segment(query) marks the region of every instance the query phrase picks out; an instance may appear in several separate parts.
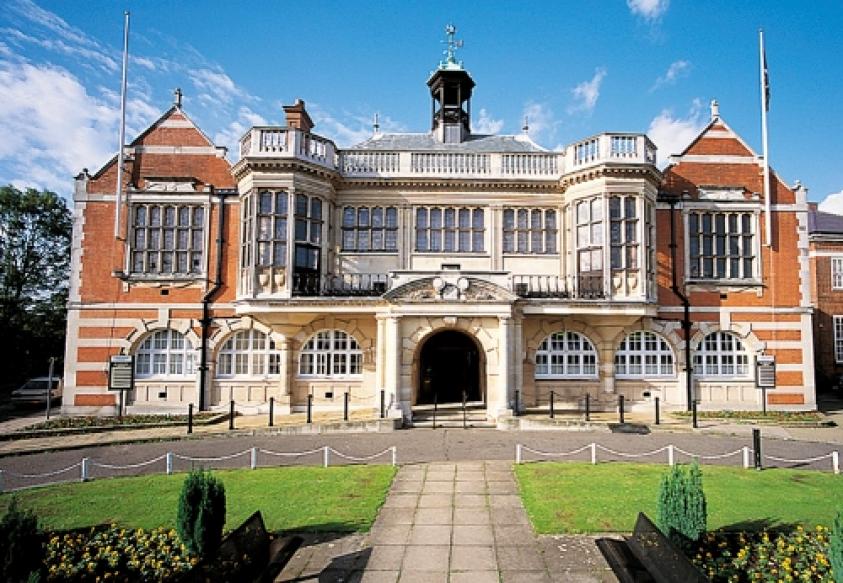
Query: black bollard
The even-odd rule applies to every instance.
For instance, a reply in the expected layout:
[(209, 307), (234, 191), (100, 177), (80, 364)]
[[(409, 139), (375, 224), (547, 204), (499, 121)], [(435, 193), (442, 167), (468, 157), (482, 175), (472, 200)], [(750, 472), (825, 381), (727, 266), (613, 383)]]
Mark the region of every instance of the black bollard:
[(192, 434), (193, 430), (193, 407), (194, 407), (193, 403), (189, 403), (188, 416), (188, 425), (187, 432), (188, 434)]
[(467, 396), (466, 391), (462, 391), (462, 402), (463, 424), (463, 428), (466, 429), (467, 427), (466, 410), (466, 406)]
[(659, 425), (660, 423), (660, 399), (659, 397), (655, 397), (655, 425)]
[(587, 422), (590, 421), (590, 394), (586, 392), (585, 399), (585, 419)]
[(436, 429), (436, 417), (438, 409), (438, 394), (434, 392), (434, 399), (433, 420), (433, 429)]
[(274, 425), (274, 397), (270, 397), (269, 402), (269, 421), (268, 423), (269, 427), (275, 426)]
[(345, 393), (344, 394), (344, 421), (348, 421), (349, 417), (349, 393), (347, 392)]
[(306, 423), (311, 425), (312, 421), (312, 407), (313, 395), (308, 393), (307, 398)]
[(752, 431), (753, 442), (754, 462), (754, 466), (756, 470), (761, 470), (762, 468), (761, 434), (760, 429), (754, 428)]
[(521, 407), (520, 400), (520, 390), (515, 390), (515, 416), (520, 416)]
[(698, 426), (697, 405), (697, 401), (694, 399), (692, 402), (692, 427), (696, 429)]
[(231, 400), (230, 403), (229, 426), (229, 430), (234, 430), (235, 428), (234, 415), (235, 417), (235, 404), (234, 400)]
[(555, 418), (554, 401), (554, 391), (550, 391), (550, 413), (549, 415), (551, 419)]
[(624, 411), (624, 395), (619, 395), (618, 399), (618, 403), (619, 423), (621, 424), (625, 424)]
[(385, 390), (381, 390), (380, 395), (380, 417), (381, 419), (385, 418)]

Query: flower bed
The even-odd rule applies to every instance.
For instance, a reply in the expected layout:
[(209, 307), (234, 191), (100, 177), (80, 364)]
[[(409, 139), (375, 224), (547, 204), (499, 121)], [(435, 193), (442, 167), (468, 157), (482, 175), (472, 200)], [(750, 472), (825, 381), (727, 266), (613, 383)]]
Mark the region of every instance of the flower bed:
[(835, 583), (828, 557), (829, 543), (829, 529), (818, 525), (811, 531), (799, 526), (787, 532), (727, 533), (719, 530), (707, 534), (692, 559), (713, 582), (739, 583), (761, 581), (806, 582)]
[[(153, 414), (134, 414), (132, 415), (125, 415), (121, 418), (115, 417), (94, 416), (62, 417), (42, 422), (27, 427), (22, 431), (65, 429), (74, 429), (98, 427), (145, 425), (154, 424), (172, 424), (188, 422), (188, 415), (180, 414), (165, 414), (161, 415)], [(206, 420), (219, 416), (219, 413), (202, 412), (194, 414), (194, 422)]]
[[(697, 416), (701, 419), (720, 419), (738, 422), (749, 422), (756, 423), (761, 422), (789, 424), (833, 424), (823, 415), (816, 412), (809, 412), (769, 411), (765, 413), (760, 411), (743, 411), (724, 410), (720, 411), (698, 411)], [(685, 411), (675, 411), (670, 414), (677, 417), (688, 418), (693, 414)]]
[(47, 581), (163, 581), (172, 579), (177, 574), (188, 571), (197, 561), (195, 557), (190, 557), (174, 531), (161, 528), (151, 530), (137, 529), (122, 529), (113, 524), (108, 527), (97, 527), (81, 532), (51, 535), (48, 541), (44, 560)]

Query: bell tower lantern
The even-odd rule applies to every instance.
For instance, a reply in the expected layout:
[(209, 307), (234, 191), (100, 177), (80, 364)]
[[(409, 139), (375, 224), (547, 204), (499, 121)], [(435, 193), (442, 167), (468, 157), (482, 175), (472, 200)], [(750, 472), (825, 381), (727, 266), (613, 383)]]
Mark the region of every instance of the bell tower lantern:
[(470, 133), (470, 101), (472, 90), (475, 84), (468, 72), (463, 67), (462, 62), (456, 60), (456, 50), (462, 47), (463, 41), (454, 39), (456, 28), (452, 25), (448, 25), (445, 30), (447, 37), (447, 47), (444, 53), (446, 57), (432, 74), (427, 82), (432, 98), (432, 132), (441, 143), (459, 143), (465, 140)]

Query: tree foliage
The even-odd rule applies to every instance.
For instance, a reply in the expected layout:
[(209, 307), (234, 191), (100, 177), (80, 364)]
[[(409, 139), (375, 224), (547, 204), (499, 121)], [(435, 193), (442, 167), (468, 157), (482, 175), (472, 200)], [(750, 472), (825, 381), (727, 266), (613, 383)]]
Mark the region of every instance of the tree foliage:
[(663, 477), (661, 483), (658, 504), (658, 523), (665, 535), (681, 548), (688, 548), (699, 541), (707, 528), (707, 506), (702, 484), (702, 474), (699, 464), (695, 461), (689, 466), (672, 466)]
[(52, 192), (29, 189), (22, 191), (12, 186), (0, 187), (0, 352), (8, 361), (2, 383), (14, 383), (27, 376), (46, 373), (47, 359), (51, 356), (62, 357), (64, 350), (64, 342), (72, 225), (71, 214), (64, 199)]
[(38, 525), (37, 517), (30, 511), (21, 510), (18, 506), (16, 497), (12, 497), (6, 513), (0, 521), (0, 576), (4, 582), (23, 582), (29, 580), (32, 573), (38, 571), (41, 565), (42, 551), (44, 536)]
[(829, 543), (829, 560), (836, 583), (843, 583), (843, 509), (837, 513), (837, 515), (832, 526)]
[(219, 546), (225, 521), (226, 507), (225, 491), (223, 483), (217, 479), (208, 471), (199, 470), (190, 472), (185, 479), (180, 495), (177, 516), (177, 531), (183, 543), (191, 553), (203, 557), (210, 557)]

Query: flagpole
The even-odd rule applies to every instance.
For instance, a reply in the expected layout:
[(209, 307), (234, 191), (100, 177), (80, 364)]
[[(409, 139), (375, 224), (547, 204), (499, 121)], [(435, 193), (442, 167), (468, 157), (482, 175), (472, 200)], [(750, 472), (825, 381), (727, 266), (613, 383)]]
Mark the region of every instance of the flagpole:
[(121, 222), (123, 179), (125, 132), (125, 119), (127, 84), (128, 52), (129, 30), (129, 24), (130, 12), (124, 11), (124, 37), (122, 71), (120, 116), (119, 141), (117, 169), (116, 197), (114, 235), (118, 240), (121, 236)]
[(765, 246), (770, 246), (772, 242), (772, 210), (770, 190), (770, 177), (768, 143), (767, 112), (769, 108), (769, 79), (766, 61), (763, 29), (759, 29), (759, 52), (761, 108), (763, 161), (763, 192), (765, 215)]

